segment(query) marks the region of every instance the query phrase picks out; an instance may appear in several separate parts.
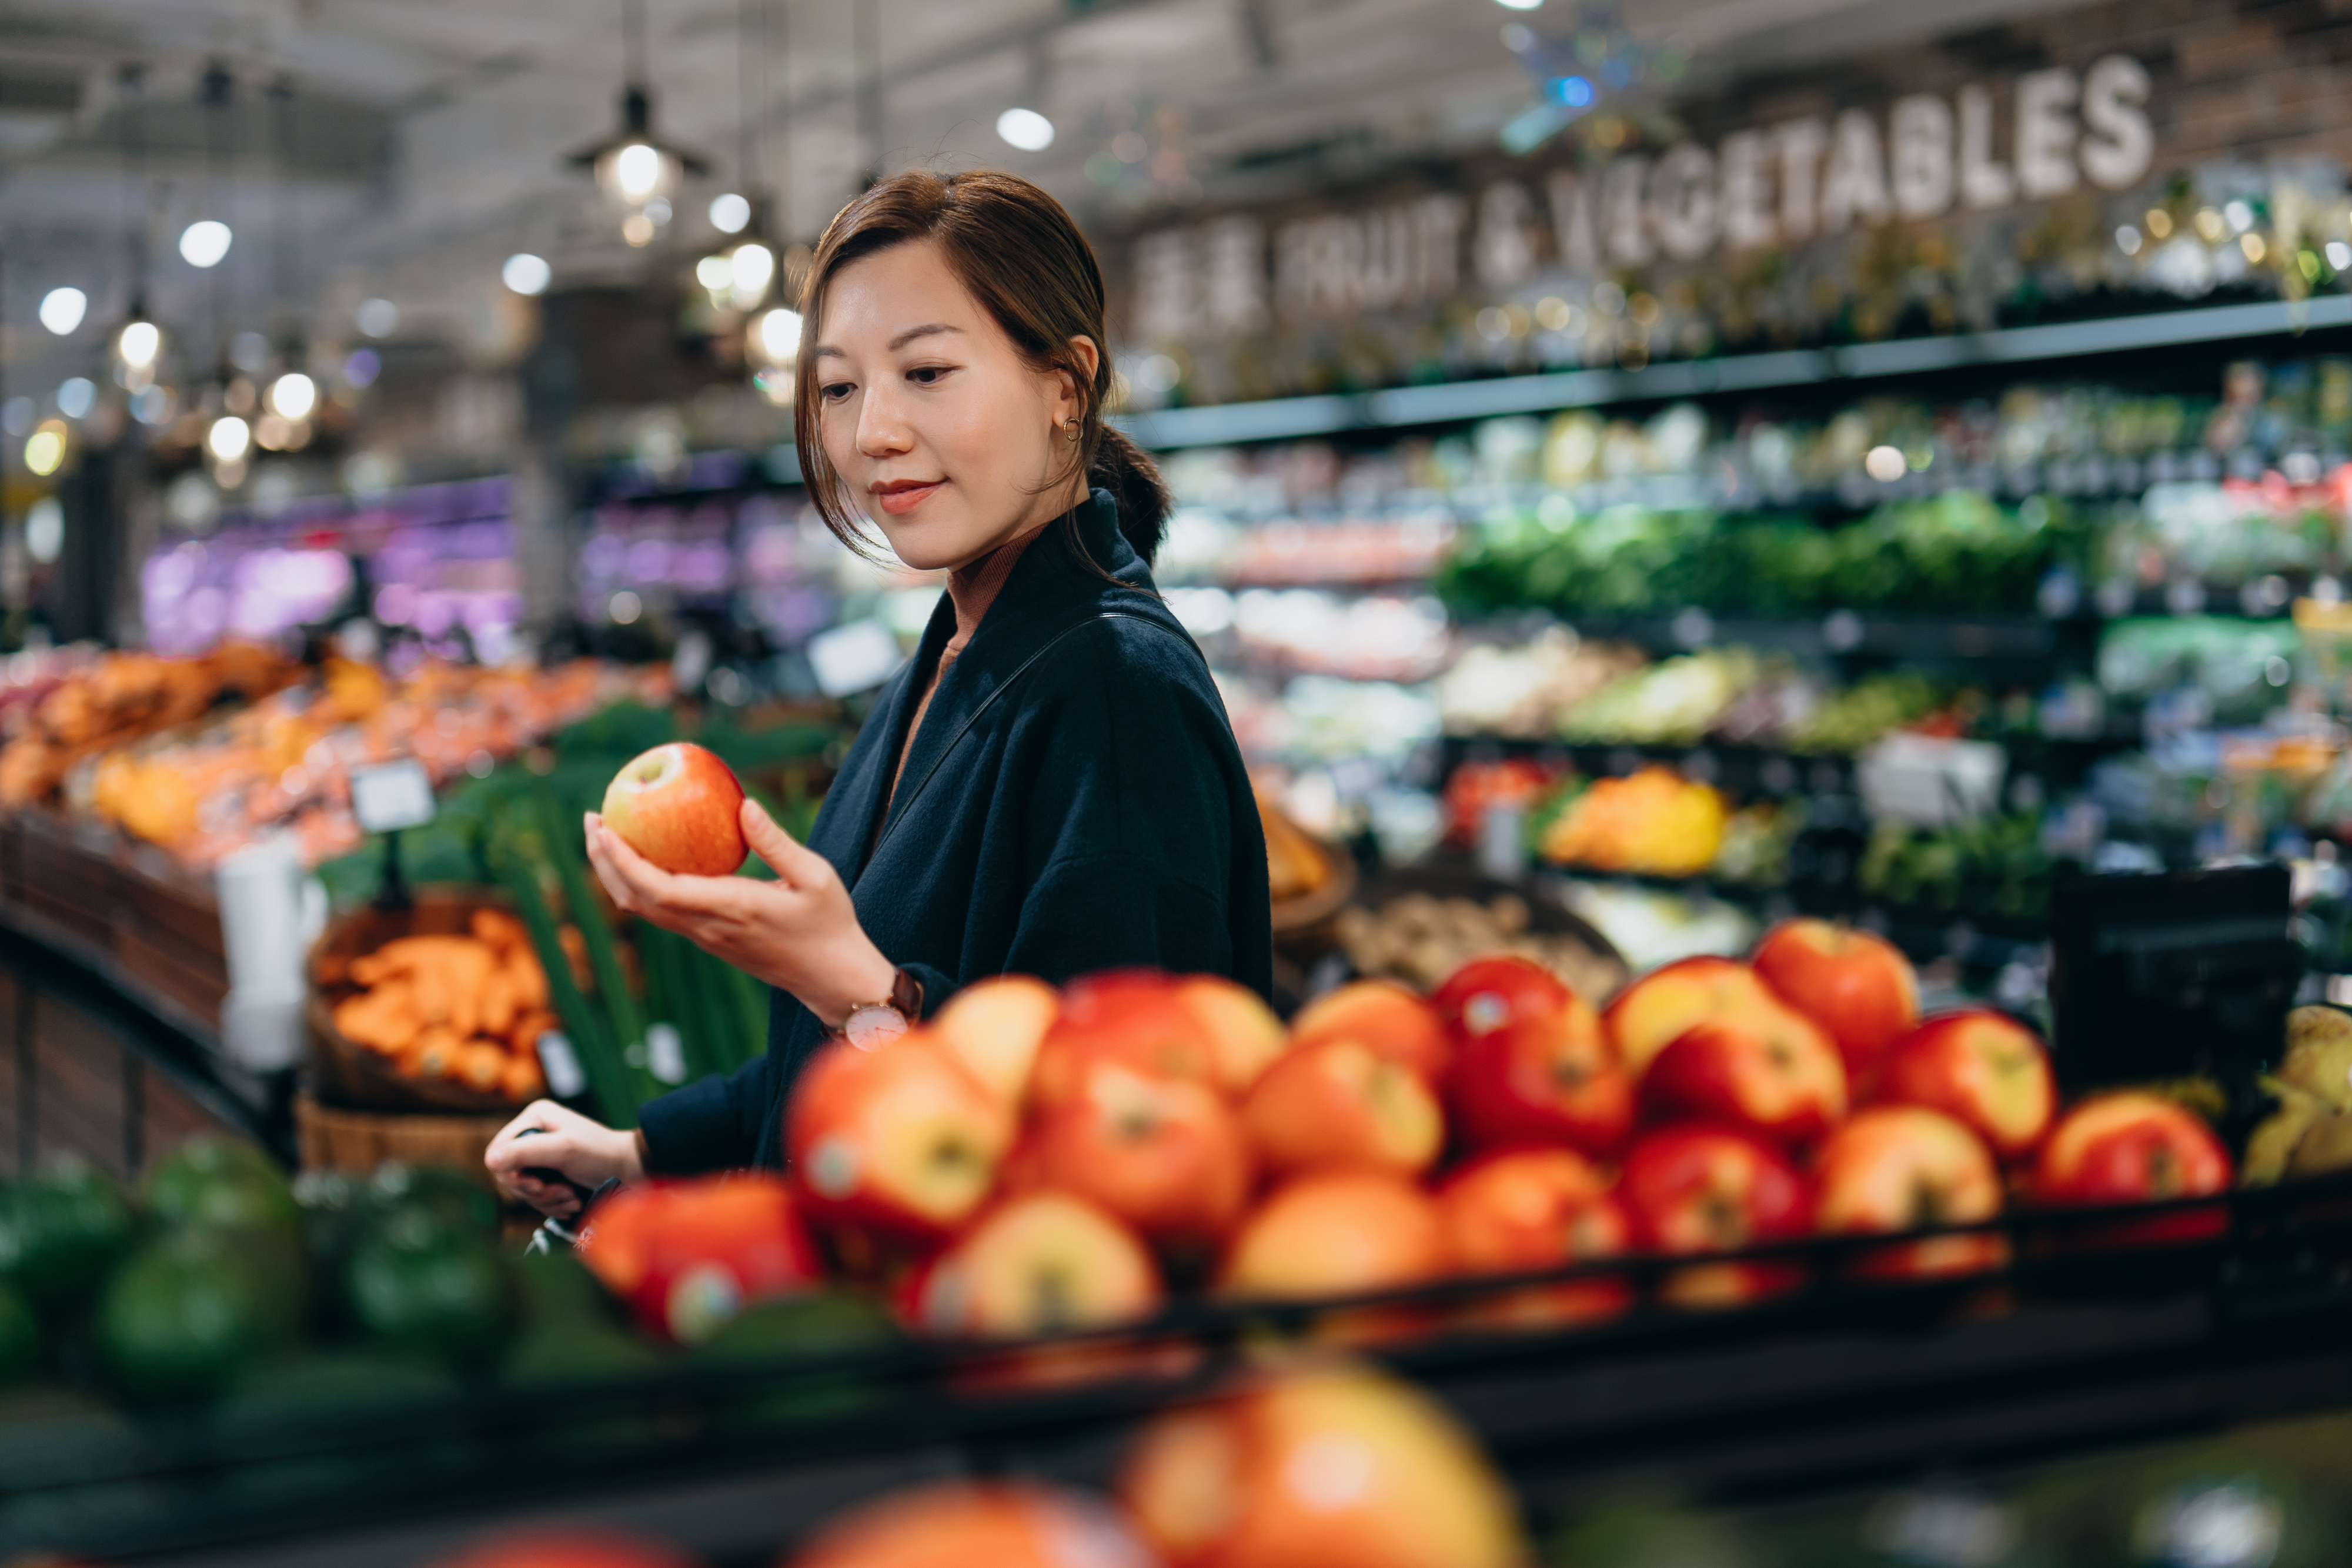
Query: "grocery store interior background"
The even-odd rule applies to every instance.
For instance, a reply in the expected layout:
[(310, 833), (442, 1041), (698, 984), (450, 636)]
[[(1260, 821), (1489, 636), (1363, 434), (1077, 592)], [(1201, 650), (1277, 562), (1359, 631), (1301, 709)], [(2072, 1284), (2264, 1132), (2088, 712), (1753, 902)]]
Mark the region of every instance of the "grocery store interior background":
[[(2243, 1565), (2340, 1561), (2352, 1531), (2352, 17), (2321, 0), (9, 0), (0, 18), (0, 1562), (500, 1563), (1001, 1563)], [(1175, 504), (1155, 583), (1206, 656), (1259, 797), (1276, 932), (1270, 1035), (1299, 1061), (1339, 1031), (1430, 1105), (1421, 1155), (1298, 1154), (1267, 1075), (1217, 1082), (1250, 1141), (1232, 1213), (1186, 1228), (1051, 1174), (1051, 1110), (1016, 1076), (1003, 1139), (953, 1220), (842, 1213), (796, 1168), (790, 1284), (627, 1266), (633, 1328), (554, 1277), (507, 1280), (537, 1217), (493, 1205), (480, 1160), (492, 1132), (542, 1096), (628, 1126), (646, 1099), (765, 1052), (766, 988), (600, 894), (571, 824), (645, 748), (696, 741), (802, 835), (945, 581), (842, 547), (808, 500), (793, 433), (803, 284), (824, 226), (861, 190), (906, 170), (1007, 170), (1050, 191), (1094, 245), (1108, 292), (1115, 423), (1159, 461)], [(1316, 1270), (1328, 1237), (1424, 1224), (1349, 1210), (1267, 1242), (1297, 1186), (1370, 1160), (1447, 1228), (1428, 1259)], [(1499, 956), (1553, 977), (1555, 1041), (1505, 1070), (1455, 979)], [(1730, 1125), (1746, 1140), (1705, 1178), (1739, 1224), (1679, 1231), (1635, 1176), (1659, 1138)], [(313, 1304), (272, 1330), (267, 1268), (152, 1238), (298, 1210)], [(496, 1529), (585, 1511), (644, 1555), (449, 1555)], [(826, 1525), (839, 1504), (957, 1475), (990, 1481), (878, 1513), (950, 1544), (905, 1558)], [(990, 1260), (1060, 1245), (1082, 1304), (988, 1317)], [(1005, 1240), (1028, 1182), (1107, 1208), (1136, 1288), (1077, 1230)], [(1534, 1144), (1583, 1173), (1512, 1168), (1527, 1239), (1478, 1255), (1473, 1179)], [(1254, 1335), (1336, 1341), (1363, 1357), (1233, 1390)], [(1823, 1053), (1835, 1094), (1800, 1083), (1769, 1017)], [(2103, 1229), (2034, 1228), (2082, 1204), (2159, 1206)], [(1020, 1532), (1097, 1531), (1105, 1556), (1057, 1558)], [(1024, 1051), (1087, 1017), (1078, 989), (1038, 1015)], [(1303, 1260), (1294, 1284), (1250, 1274), (1250, 1239)], [(1401, 983), (1433, 1045), (1387, 1045)], [(1178, 1406), (1237, 1423), (1201, 1461)], [(400, 1295), (431, 1260), (471, 1306)], [(2140, 1141), (2085, 1177), (2104, 1115)], [(1910, 1252), (1838, 1238), (1959, 1225)], [(2000, 1075), (2045, 1085), (2015, 1132)], [(1027, 1029), (1010, 993), (972, 1029)], [(233, 1326), (194, 1344), (201, 1296)], [(1774, 1171), (1804, 1211), (1769, 1215)]]

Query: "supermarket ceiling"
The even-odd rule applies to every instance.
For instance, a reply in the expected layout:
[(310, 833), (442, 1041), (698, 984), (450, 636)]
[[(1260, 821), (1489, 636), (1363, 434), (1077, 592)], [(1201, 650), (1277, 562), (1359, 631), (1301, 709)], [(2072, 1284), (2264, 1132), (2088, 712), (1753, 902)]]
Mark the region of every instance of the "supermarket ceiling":
[[(518, 249), (548, 255), (562, 277), (624, 279), (709, 243), (704, 202), (745, 183), (777, 193), (793, 234), (812, 235), (872, 164), (1001, 165), (1037, 177), (1097, 226), (1170, 204), (1285, 192), (1424, 156), (1484, 146), (1530, 100), (1530, 81), (1501, 38), (1512, 23), (1556, 34), (1607, 17), (1561, 0), (1522, 10), (1490, 0), (645, 0), (644, 54), (658, 132), (709, 157), (711, 176), (682, 190), (670, 230), (634, 252), (565, 154), (613, 130), (627, 56), (625, 0), (10, 0), (0, 20), (0, 319), (24, 323), (41, 290), (70, 277), (100, 314), (128, 304), (135, 235), (146, 235), (150, 298), (160, 311), (230, 319), (342, 312), (370, 295), (395, 298), (412, 329), (489, 332), (499, 260)], [(2054, 8), (2063, 0), (1660, 0), (1625, 12), (1633, 35), (1688, 51), (1688, 91), (1730, 72), (1776, 68)], [(200, 274), (172, 250), (187, 224), (218, 216), (238, 235), (227, 264)], [(1040, 110), (1057, 131), (1049, 148), (1022, 152), (998, 137), (998, 116), (1014, 105)]]

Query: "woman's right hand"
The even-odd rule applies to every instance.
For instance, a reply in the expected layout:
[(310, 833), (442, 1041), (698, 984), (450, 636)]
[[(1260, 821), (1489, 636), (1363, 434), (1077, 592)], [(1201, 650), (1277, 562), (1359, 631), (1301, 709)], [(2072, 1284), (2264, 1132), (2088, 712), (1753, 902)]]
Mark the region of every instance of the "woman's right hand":
[(641, 1180), (646, 1176), (643, 1143), (637, 1132), (611, 1129), (553, 1101), (536, 1101), (492, 1138), (484, 1161), (501, 1191), (553, 1218), (574, 1218), (583, 1206), (570, 1186), (523, 1174), (526, 1169), (550, 1168), (591, 1192), (607, 1179)]

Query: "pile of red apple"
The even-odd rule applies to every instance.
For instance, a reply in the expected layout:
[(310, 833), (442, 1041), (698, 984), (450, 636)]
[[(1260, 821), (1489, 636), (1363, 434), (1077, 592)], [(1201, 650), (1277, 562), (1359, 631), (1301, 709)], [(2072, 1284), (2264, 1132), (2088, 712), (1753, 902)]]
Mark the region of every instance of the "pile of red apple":
[[(1545, 969), (1508, 956), (1471, 962), (1425, 998), (1385, 981), (1351, 984), (1308, 1006), (1287, 1032), (1255, 996), (1223, 979), (1123, 971), (1053, 988), (1014, 977), (968, 988), (928, 1025), (875, 1053), (835, 1043), (811, 1063), (788, 1114), (788, 1155), (803, 1212), (857, 1263), (911, 1257), (898, 1298), (912, 1323), (940, 1335), (1020, 1336), (1133, 1321), (1161, 1304), (1168, 1279), (1204, 1278), (1227, 1298), (1292, 1301), (1372, 1293), (1454, 1276), (1541, 1271), (1629, 1253), (1706, 1254), (1812, 1235), (1882, 1234), (1993, 1221), (2011, 1197), (2051, 1207), (2201, 1197), (2229, 1186), (2230, 1158), (2201, 1120), (2156, 1095), (2124, 1092), (2091, 1098), (2061, 1117), (2042, 1042), (2009, 1015), (1974, 1008), (1919, 1020), (1911, 966), (1882, 939), (1800, 919), (1770, 931), (1748, 962), (1695, 957), (1653, 971), (1597, 1010)], [(1630, 1285), (1604, 1276), (1504, 1292), (1467, 1310), (1476, 1322), (1554, 1323), (1612, 1314), (1631, 1301)], [(1999, 1230), (1963, 1231), (1863, 1253), (1867, 1273), (1940, 1276), (1999, 1267), (2008, 1246)], [(1794, 1266), (1748, 1260), (1677, 1270), (1663, 1293), (1682, 1303), (1738, 1301), (1794, 1282)], [(2207, 1232), (2225, 1220), (2219, 1210), (2139, 1223), (2138, 1239)]]

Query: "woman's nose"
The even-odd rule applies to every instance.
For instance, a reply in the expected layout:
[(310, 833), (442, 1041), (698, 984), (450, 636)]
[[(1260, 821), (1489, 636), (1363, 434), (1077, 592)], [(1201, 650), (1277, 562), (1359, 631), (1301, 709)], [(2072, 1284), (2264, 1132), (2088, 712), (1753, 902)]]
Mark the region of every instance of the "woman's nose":
[(869, 392), (861, 401), (856, 435), (859, 452), (870, 459), (895, 455), (909, 449), (912, 444), (911, 431), (901, 411), (887, 392)]

